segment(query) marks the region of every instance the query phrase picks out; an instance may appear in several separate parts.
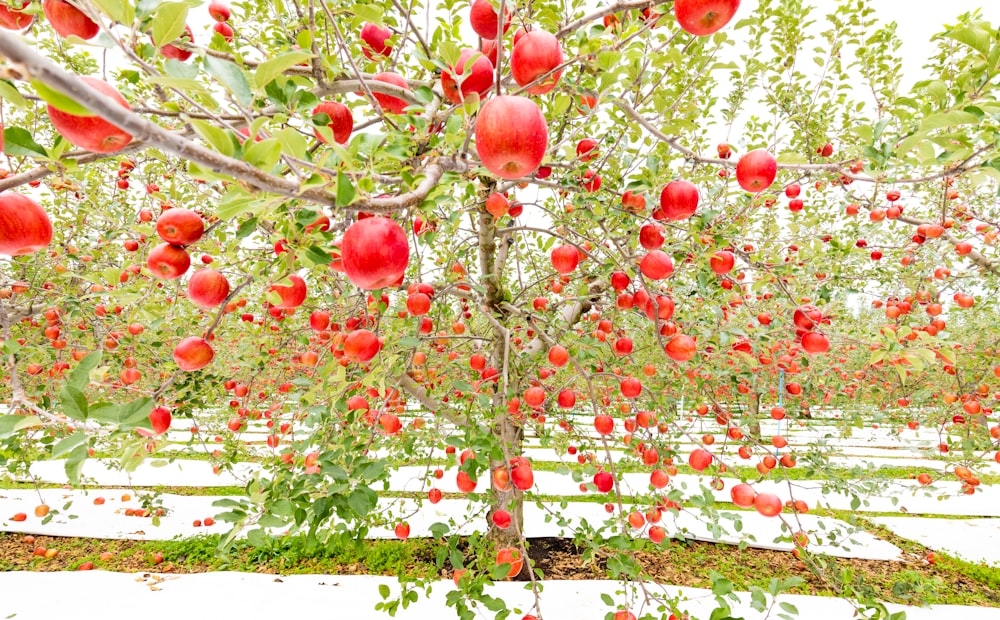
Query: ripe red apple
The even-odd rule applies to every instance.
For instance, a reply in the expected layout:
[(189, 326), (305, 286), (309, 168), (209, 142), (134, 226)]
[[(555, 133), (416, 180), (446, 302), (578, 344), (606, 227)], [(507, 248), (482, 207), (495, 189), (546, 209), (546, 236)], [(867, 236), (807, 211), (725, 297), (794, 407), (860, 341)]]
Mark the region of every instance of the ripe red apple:
[[(442, 71), (441, 80), (442, 89), (446, 98), (455, 105), (461, 104), (464, 99), (472, 93), (477, 93), (481, 96), (485, 95), (494, 84), (494, 66), (485, 55), (474, 49), (463, 49), (455, 65), (448, 70)], [(477, 56), (476, 60), (470, 64), (470, 60), (473, 56)], [(461, 79), (461, 86), (457, 83)]]
[[(48, 104), (47, 111), (54, 128), (73, 145), (93, 152), (106, 153), (116, 152), (130, 143), (132, 139), (130, 135), (98, 116), (78, 116), (61, 111)], [(81, 77), (82, 81), (105, 96), (111, 98), (127, 110), (131, 109), (128, 103), (120, 93), (104, 81), (91, 77)], [(52, 2), (69, 6), (66, 2), (59, 0), (45, 0), (46, 4)]]
[(213, 26), (213, 31), (217, 33), (223, 37), (227, 42), (232, 42), (234, 34), (234, 31), (231, 26), (224, 22), (216, 22)]
[(402, 522), (396, 525), (394, 529), (394, 533), (397, 538), (401, 540), (405, 540), (409, 537), (410, 533), (410, 527), (408, 523)]
[(373, 217), (357, 221), (348, 228), (341, 243), (342, 263), (346, 275), (351, 282), (362, 289), (371, 290), (392, 286), (397, 286), (401, 283), (408, 264), (409, 256), (409, 246), (403, 229), (393, 220), (382, 217)]
[[(350, 108), (342, 103), (331, 101), (323, 101), (312, 110), (312, 115), (324, 114), (329, 117), (329, 122), (327, 125), (330, 129), (336, 142), (340, 144), (346, 144), (350, 138), (353, 128), (353, 117)], [(325, 143), (328, 141), (318, 131), (314, 129), (314, 133), (317, 139)]]
[(813, 355), (828, 352), (830, 348), (830, 343), (828, 339), (825, 335), (818, 332), (809, 331), (802, 336), (801, 341), (802, 347), (808, 354)]
[(520, 573), (523, 565), (523, 558), (519, 550), (512, 548), (503, 548), (496, 553), (496, 566), (506, 565), (510, 565), (510, 569), (506, 578), (512, 578)]
[(679, 24), (685, 31), (698, 36), (706, 36), (714, 33), (723, 28), (733, 17), (739, 7), (740, 0), (675, 0), (674, 5), (675, 15)]
[(684, 362), (693, 358), (696, 352), (696, 341), (691, 337), (684, 334), (679, 334), (672, 337), (665, 347), (666, 352), (670, 358), (677, 362)]
[(757, 193), (766, 189), (774, 182), (777, 171), (777, 161), (766, 149), (756, 149), (742, 156), (737, 165), (736, 172), (737, 181), (744, 190), (753, 193)]
[(202, 218), (197, 212), (181, 207), (174, 207), (163, 212), (158, 219), (156, 225), (156, 231), (162, 240), (168, 243), (176, 245), (189, 245), (198, 241), (204, 233), (204, 223)]
[(731, 487), (731, 499), (735, 505), (746, 508), (752, 506), (755, 495), (753, 488), (750, 485), (743, 483)]
[(167, 431), (170, 426), (172, 418), (170, 410), (165, 407), (156, 407), (150, 412), (149, 417), (152, 427), (153, 432), (158, 435)]
[(178, 278), (184, 274), (190, 266), (190, 256), (183, 247), (166, 243), (157, 246), (151, 250), (147, 258), (147, 264), (154, 277), (170, 280)]
[(727, 250), (722, 250), (712, 254), (710, 258), (710, 266), (713, 272), (717, 274), (722, 274), (729, 273), (733, 268), (735, 264), (735, 257), (733, 253)]
[(782, 504), (779, 497), (770, 493), (762, 493), (757, 495), (754, 499), (753, 505), (757, 512), (764, 516), (771, 517), (777, 516), (782, 511)]
[(212, 0), (208, 7), (209, 15), (217, 22), (225, 22), (229, 20), (231, 16), (230, 8), (220, 0)]
[(640, 263), (640, 270), (644, 276), (653, 280), (660, 280), (669, 277), (673, 272), (673, 262), (670, 256), (661, 250), (654, 250), (647, 253), (642, 259)]
[(693, 450), (689, 456), (689, 465), (698, 472), (701, 472), (711, 464), (713, 460), (712, 454), (698, 447), (697, 449)]
[[(512, 75), (519, 86), (525, 87), (561, 65), (563, 61), (561, 46), (557, 38), (551, 33), (541, 30), (532, 30), (520, 38), (515, 44), (511, 53), (510, 66)], [(526, 89), (529, 94), (540, 95), (548, 93), (556, 87), (563, 71), (558, 69), (539, 83)]]
[(678, 221), (691, 217), (696, 211), (699, 200), (698, 189), (691, 183), (684, 180), (676, 180), (667, 184), (662, 191), (660, 197), (660, 208), (658, 212), (653, 214), (654, 218)]
[(498, 510), (492, 514), (492, 521), (494, 525), (500, 529), (507, 529), (511, 523), (511, 517), (508, 511), (502, 510)]
[(349, 334), (344, 341), (344, 355), (348, 360), (360, 363), (366, 363), (375, 357), (381, 348), (381, 344), (374, 333), (365, 329), (361, 329), (353, 331)]
[(304, 302), (307, 295), (307, 287), (305, 281), (297, 275), (293, 274), (287, 277), (291, 281), (291, 285), (285, 285), (275, 284), (271, 286), (269, 290), (275, 292), (280, 296), (281, 300), (275, 307), (284, 309), (289, 308), (295, 308), (299, 306)]
[[(387, 111), (397, 114), (402, 114), (409, 103), (400, 98), (375, 92), (373, 92), (373, 96), (382, 108)], [(401, 76), (395, 73), (389, 72), (384, 72), (376, 75), (371, 79), (396, 86), (408, 91), (409, 87), (405, 79)]]
[[(160, 47), (158, 52), (166, 58), (173, 59), (184, 62), (191, 57), (193, 52), (186, 48), (194, 43), (194, 37), (192, 32), (190, 26), (185, 25), (185, 30), (177, 39)], [(180, 44), (180, 48), (179, 46), (174, 44)]]
[(504, 179), (515, 179), (529, 174), (538, 168), (545, 155), (548, 134), (545, 118), (538, 106), (532, 100), (518, 96), (499, 96), (490, 100), (481, 108), (476, 121), (475, 129), (476, 149), (482, 163), (490, 172)]
[(594, 423), (595, 430), (602, 435), (610, 435), (613, 433), (614, 425), (614, 420), (610, 415), (600, 414), (595, 416)]
[(602, 472), (595, 473), (593, 480), (594, 483), (597, 488), (598, 492), (605, 493), (609, 492), (613, 488), (614, 482), (613, 476), (608, 472)]
[(515, 487), (523, 491), (530, 489), (533, 485), (534, 478), (530, 463), (525, 457), (517, 457), (512, 460), (511, 479)]
[(194, 371), (205, 367), (211, 362), (214, 356), (214, 351), (207, 341), (203, 338), (197, 337), (187, 337), (180, 341), (175, 347), (173, 351), (173, 359), (183, 371)]
[(35, 252), (48, 246), (51, 242), (53, 231), (50, 220), (43, 208), (32, 199), (17, 193), (8, 191), (0, 193), (0, 254), (11, 256), (19, 256)]
[(365, 23), (362, 27), (359, 37), (363, 40), (362, 50), (365, 56), (370, 60), (379, 60), (390, 55), (392, 51), (393, 47), (385, 43), (392, 36), (392, 32), (387, 28), (371, 23)]
[(93, 38), (100, 32), (100, 26), (71, 4), (62, 0), (42, 0), (43, 11), (47, 20), (58, 34), (64, 38), (74, 35), (86, 40)]
[(200, 307), (205, 309), (217, 307), (225, 301), (230, 291), (230, 284), (224, 275), (214, 269), (206, 268), (195, 272), (190, 278), (188, 285), (188, 296), (191, 301)]
[[(34, 15), (22, 12), (15, 8), (17, 4), (16, 0), (12, 6), (8, 6), (4, 4), (0, 4), (0, 27), (11, 30), (21, 30), (29, 26), (34, 20)], [(21, 0), (20, 9), (28, 7), (30, 3), (29, 0)]]
[(555, 247), (551, 252), (551, 262), (556, 271), (563, 274), (569, 273), (576, 269), (580, 257), (578, 249), (571, 245), (566, 244)]
[(644, 249), (649, 250), (659, 249), (663, 244), (665, 240), (665, 230), (663, 226), (656, 222), (652, 222), (643, 225), (640, 229), (639, 236), (640, 244)]
[[(475, 32), (484, 39), (489, 40), (496, 40), (499, 28), (499, 17), (489, 0), (474, 0), (470, 8), (470, 24)], [(504, 15), (504, 22), (503, 29), (504, 33), (508, 30), (511, 18), (509, 9), (505, 6)]]

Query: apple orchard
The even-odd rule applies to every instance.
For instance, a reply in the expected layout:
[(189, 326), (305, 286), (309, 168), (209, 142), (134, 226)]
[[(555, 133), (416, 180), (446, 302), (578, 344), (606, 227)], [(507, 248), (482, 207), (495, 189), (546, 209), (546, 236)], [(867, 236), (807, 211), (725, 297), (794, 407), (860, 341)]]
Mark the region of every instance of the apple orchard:
[[(538, 500), (525, 436), (560, 451), (580, 488), (605, 503), (609, 520), (579, 530), (576, 542), (607, 561), (607, 576), (629, 586), (608, 610), (623, 619), (654, 612), (683, 618), (676, 601), (657, 599), (634, 552), (662, 544), (661, 521), (682, 511), (718, 523), (708, 490), (674, 485), (678, 472), (699, 472), (738, 506), (784, 522), (799, 559), (869, 614), (880, 610), (858, 585), (823, 571), (796, 519), (812, 506), (753, 489), (762, 480), (787, 480), (798, 467), (846, 492), (877, 492), (878, 480), (838, 478), (820, 450), (777, 434), (826, 410), (842, 428), (937, 428), (949, 478), (976, 494), (978, 464), (1000, 458), (992, 407), (1000, 395), (996, 298), (1000, 271), (998, 36), (996, 27), (966, 14), (936, 35), (922, 75), (910, 90), (901, 86), (900, 31), (875, 19), (870, 0), (823, 1), (822, 10), (787, 1), (694, 0), (609, 2), (381, 0), (210, 3), (149, 0), (0, 0), (0, 114), (4, 140), (0, 176), (0, 315), (3, 349), (0, 463), (13, 476), (36, 460), (60, 458), (74, 481), (85, 460), (108, 450), (125, 470), (157, 455), (172, 424), (204, 425), (222, 419), (215, 470), (231, 467), (248, 421), (267, 420), (270, 452), (246, 499), (219, 516), (257, 545), (281, 530), (304, 535), (312, 546), (361, 537), (386, 520), (375, 504), (396, 463), (428, 464), (421, 504), (440, 501), (436, 458), (455, 466), (459, 491), (484, 504), (488, 535), (469, 539), (441, 527), (441, 568), (458, 586), (449, 601), (464, 618), (477, 603), (502, 614), (514, 613), (483, 590), (494, 579), (517, 578), (544, 587), (528, 564), (523, 506)], [(622, 467), (650, 475), (642, 496), (624, 496), (619, 484)], [(396, 608), (428, 583), (406, 583)], [(409, 535), (405, 518), (392, 519), (399, 538)], [(681, 454), (681, 437), (701, 446)]]

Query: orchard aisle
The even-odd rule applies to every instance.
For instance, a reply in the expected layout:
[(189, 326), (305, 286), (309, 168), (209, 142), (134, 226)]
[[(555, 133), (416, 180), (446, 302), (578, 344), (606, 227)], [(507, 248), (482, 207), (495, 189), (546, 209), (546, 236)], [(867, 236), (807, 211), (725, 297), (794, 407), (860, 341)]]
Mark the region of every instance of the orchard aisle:
[[(19, 620), (45, 620), (81, 617), (80, 600), (91, 600), (95, 592), (109, 593), (107, 598), (90, 606), (102, 620), (130, 620), (136, 617), (136, 610), (155, 610), (157, 617), (190, 617), (195, 609), (201, 618), (316, 617), (320, 610), (334, 610), (337, 618), (386, 618), (373, 607), (383, 600), (378, 587), (387, 586), (394, 596), (399, 594), (398, 582), (393, 578), (344, 575), (296, 575), (282, 576), (224, 572), (178, 575), (108, 573), (93, 571), (84, 573), (0, 573), (0, 612)], [(600, 595), (620, 596), (621, 583), (606, 581), (544, 581), (541, 601), (548, 620), (576, 620), (602, 617), (605, 606)], [(777, 600), (794, 605), (804, 620), (851, 620), (855, 611), (847, 601), (827, 597), (783, 595)], [(997, 620), (997, 609), (959, 606), (911, 607), (887, 605), (892, 612), (905, 610), (907, 620), (937, 620), (960, 617), (964, 620)], [(439, 620), (446, 615), (446, 594), (455, 588), (449, 580), (434, 584), (431, 594), (395, 616), (403, 620)], [(707, 618), (717, 604), (710, 590), (650, 584), (651, 589), (686, 601), (683, 606), (695, 617)], [(506, 582), (487, 587), (487, 592), (524, 613), (531, 612), (532, 595), (523, 583)], [(739, 604), (731, 604), (735, 616), (751, 620), (766, 617), (750, 607), (750, 594), (739, 593)]]

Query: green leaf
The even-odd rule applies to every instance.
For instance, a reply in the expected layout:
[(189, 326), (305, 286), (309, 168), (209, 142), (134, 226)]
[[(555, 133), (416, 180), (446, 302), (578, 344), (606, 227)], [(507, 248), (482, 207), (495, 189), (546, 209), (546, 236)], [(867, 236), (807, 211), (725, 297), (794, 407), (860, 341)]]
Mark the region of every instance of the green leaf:
[(71, 484), (79, 484), (79, 475), (83, 463), (89, 456), (87, 444), (82, 444), (73, 449), (65, 463), (64, 469)]
[(189, 119), (188, 121), (199, 135), (213, 148), (220, 153), (227, 156), (232, 156), (234, 152), (234, 146), (229, 133), (213, 124), (201, 119)]
[(163, 2), (158, 8), (152, 22), (151, 33), (154, 45), (158, 47), (172, 42), (178, 39), (184, 31), (188, 12), (188, 4), (181, 2)]
[[(258, 203), (256, 198), (250, 194), (243, 188), (239, 186), (230, 186), (229, 190), (216, 207), (216, 216), (223, 220), (229, 220), (249, 210)], [(256, 225), (256, 220), (251, 219), (249, 224), (251, 232)]]
[(792, 604), (787, 602), (779, 602), (779, 607), (784, 611), (789, 614), (798, 615), (798, 611), (796, 607)]
[(141, 397), (123, 405), (113, 405), (109, 407), (91, 408), (91, 417), (114, 424), (125, 429), (133, 428), (148, 419), (149, 414), (153, 408), (153, 399), (146, 397)]
[(19, 127), (8, 127), (3, 129), (3, 133), (4, 145), (3, 152), (11, 156), (48, 157), (47, 151), (35, 142), (31, 133), (24, 129)]
[(60, 391), (60, 403), (62, 408), (62, 412), (68, 417), (80, 421), (86, 420), (88, 413), (88, 406), (86, 398), (80, 390), (70, 385), (66, 385)]
[(291, 67), (304, 62), (312, 58), (312, 54), (300, 51), (291, 51), (268, 60), (261, 63), (258, 67), (254, 77), (256, 89), (259, 91), (264, 89), (265, 86)]
[(0, 440), (10, 436), (19, 430), (41, 426), (41, 420), (36, 416), (8, 415), (0, 416)]
[(945, 36), (965, 44), (977, 51), (985, 57), (989, 56), (991, 44), (991, 38), (990, 33), (980, 28), (972, 27), (963, 27), (950, 30)]
[(274, 133), (274, 137), (280, 142), (285, 152), (294, 157), (301, 159), (305, 159), (307, 154), (308, 146), (307, 142), (300, 132), (291, 128), (287, 128)]
[(324, 250), (316, 246), (310, 246), (305, 253), (305, 258), (312, 262), (315, 265), (329, 265), (332, 261), (332, 256)]
[(0, 100), (8, 101), (15, 106), (23, 109), (27, 107), (26, 101), (13, 84), (4, 80), (0, 80)]
[(388, 585), (384, 584), (380, 584), (378, 589), (379, 589), (380, 596), (384, 599), (387, 599), (390, 595), (390, 589)]
[(349, 177), (342, 171), (338, 171), (337, 188), (337, 195), (336, 202), (338, 206), (348, 206), (353, 202), (355, 195), (355, 191)]
[(58, 458), (65, 454), (70, 452), (79, 446), (86, 443), (88, 438), (86, 434), (80, 431), (76, 431), (58, 442), (53, 446), (52, 451), (51, 458)]
[(47, 103), (59, 110), (77, 116), (92, 117), (96, 115), (69, 96), (51, 88), (37, 80), (31, 80), (30, 83), (38, 95)]
[(233, 62), (206, 54), (204, 58), (204, 65), (207, 72), (220, 81), (236, 98), (241, 106), (249, 106), (252, 102), (252, 93), (248, 78), (243, 70)]
[(102, 352), (99, 350), (91, 353), (84, 357), (72, 371), (67, 381), (67, 385), (81, 391), (86, 387), (90, 380), (90, 374), (93, 369), (97, 367), (102, 358)]
[(261, 170), (269, 170), (273, 168), (280, 158), (281, 154), (281, 143), (277, 140), (273, 138), (254, 143), (247, 148), (244, 157), (247, 162)]
[(970, 124), (977, 124), (979, 120), (974, 114), (958, 110), (951, 110), (951, 111), (935, 113), (924, 118), (920, 126), (920, 131), (928, 131), (957, 125)]
[(122, 24), (129, 25), (134, 21), (135, 15), (134, 9), (131, 3), (127, 0), (93, 0), (94, 4), (103, 12), (117, 22)]
[(348, 497), (348, 505), (358, 516), (363, 517), (367, 516), (374, 508), (378, 497), (368, 487), (355, 489)]

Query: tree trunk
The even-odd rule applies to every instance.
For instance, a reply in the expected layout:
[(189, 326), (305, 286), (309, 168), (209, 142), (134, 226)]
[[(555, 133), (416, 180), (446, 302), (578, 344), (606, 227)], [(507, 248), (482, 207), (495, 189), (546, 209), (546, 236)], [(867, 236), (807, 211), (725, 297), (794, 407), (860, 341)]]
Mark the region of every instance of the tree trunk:
[(749, 433), (753, 439), (759, 441), (761, 436), (760, 416), (760, 401), (761, 395), (759, 391), (754, 391), (751, 396), (750, 400), (749, 409), (750, 416), (753, 421), (749, 427)]

